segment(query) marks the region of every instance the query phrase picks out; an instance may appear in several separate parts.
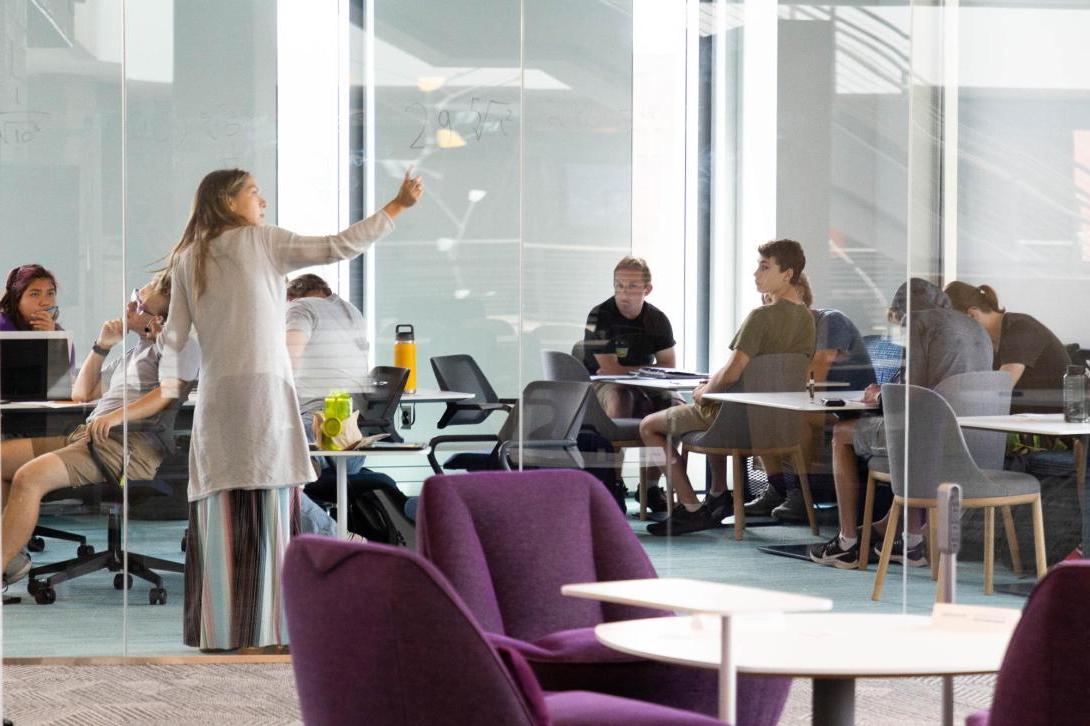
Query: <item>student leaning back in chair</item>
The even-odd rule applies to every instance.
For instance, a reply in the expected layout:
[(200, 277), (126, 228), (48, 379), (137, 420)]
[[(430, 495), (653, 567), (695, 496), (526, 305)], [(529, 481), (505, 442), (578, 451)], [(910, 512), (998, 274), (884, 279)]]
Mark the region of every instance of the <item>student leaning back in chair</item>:
[[(170, 278), (160, 273), (144, 286), (133, 291), (126, 309), (125, 326), (120, 319), (108, 320), (103, 325), (79, 371), (73, 387), (74, 401), (99, 401), (85, 423), (68, 435), (4, 440), (0, 454), (4, 500), (2, 546), (5, 584), (24, 578), (30, 567), (30, 558), (23, 549), (38, 519), (41, 498), (58, 488), (101, 482), (102, 476), (88, 449), (87, 440), (94, 440), (103, 459), (115, 470), (120, 470), (124, 454), (121, 421), (152, 420), (172, 402), (159, 394), (159, 363), (162, 349), (157, 340), (169, 306)], [(153, 479), (164, 453), (154, 431), (129, 433), (128, 478)], [(184, 380), (195, 380), (199, 355), (195, 340), (184, 351), (182, 367)], [(106, 363), (111, 349), (122, 341), (124, 327), (138, 335), (137, 341), (122, 355)]]

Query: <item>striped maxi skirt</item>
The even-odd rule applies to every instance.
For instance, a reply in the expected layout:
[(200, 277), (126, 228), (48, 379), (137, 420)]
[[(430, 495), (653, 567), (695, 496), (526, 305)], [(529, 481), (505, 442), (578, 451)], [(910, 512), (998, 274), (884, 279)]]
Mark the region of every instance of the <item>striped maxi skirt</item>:
[(288, 644), (288, 635), (281, 595), (281, 574), (283, 559), (291, 537), (299, 533), (300, 524), (299, 507), (301, 487), (289, 486), (270, 489), (224, 490), (190, 503), (186, 549), (184, 616), (184, 641), (186, 645), (207, 650), (225, 650)]

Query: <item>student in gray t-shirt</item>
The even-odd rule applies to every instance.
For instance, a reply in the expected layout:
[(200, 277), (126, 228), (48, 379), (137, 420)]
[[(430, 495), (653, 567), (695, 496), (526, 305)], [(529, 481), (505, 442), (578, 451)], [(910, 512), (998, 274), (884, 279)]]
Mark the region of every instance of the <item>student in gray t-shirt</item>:
[[(909, 284), (899, 287), (891, 302), (888, 314), (890, 321), (907, 327), (912, 363), (899, 374), (902, 382), (932, 389), (945, 379), (961, 373), (991, 370), (992, 346), (987, 333), (970, 318), (954, 310), (947, 295), (935, 285), (918, 278), (912, 278)], [(841, 421), (833, 429), (833, 465), (841, 532), (829, 541), (811, 546), (810, 557), (815, 563), (849, 569), (857, 567), (859, 557), (869, 557), (869, 553), (860, 553), (856, 527), (857, 502), (860, 485), (856, 457), (886, 456), (886, 450), (882, 417), (873, 415)], [(894, 546), (894, 559), (910, 566), (926, 565), (922, 543), (923, 511), (910, 508), (908, 518), (908, 543), (898, 540)], [(867, 388), (864, 400), (877, 400), (878, 388), (874, 386)], [(884, 533), (884, 520), (874, 524), (877, 533)], [(881, 537), (873, 536), (872, 542), (881, 542)]]

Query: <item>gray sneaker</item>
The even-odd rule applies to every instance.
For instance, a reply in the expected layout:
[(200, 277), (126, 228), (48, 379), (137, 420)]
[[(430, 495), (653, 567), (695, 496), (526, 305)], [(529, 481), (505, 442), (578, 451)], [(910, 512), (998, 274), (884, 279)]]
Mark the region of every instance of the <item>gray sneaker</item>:
[(744, 506), (744, 512), (747, 517), (765, 517), (772, 516), (773, 510), (784, 503), (784, 499), (774, 487), (768, 486), (760, 497), (748, 502)]
[(25, 551), (20, 550), (12, 559), (4, 570), (3, 575), (3, 582), (6, 586), (12, 584), (26, 577), (31, 567), (31, 558)]
[(786, 522), (806, 523), (810, 520), (808, 520), (805, 502), (800, 489), (796, 487), (788, 490), (786, 498), (783, 503), (772, 510), (771, 515), (775, 520)]

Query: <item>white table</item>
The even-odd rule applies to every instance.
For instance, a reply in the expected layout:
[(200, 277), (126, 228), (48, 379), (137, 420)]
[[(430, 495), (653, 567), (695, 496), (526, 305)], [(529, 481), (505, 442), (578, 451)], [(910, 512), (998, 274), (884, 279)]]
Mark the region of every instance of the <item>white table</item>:
[(348, 533), (347, 524), (348, 511), (347, 498), (347, 459), (377, 453), (390, 454), (397, 453), (426, 455), (429, 451), (427, 446), (414, 447), (410, 445), (400, 446), (395, 444), (388, 446), (374, 446), (366, 448), (347, 451), (328, 451), (316, 449), (312, 449), (308, 452), (312, 458), (327, 457), (334, 461), (336, 476), (337, 522), (337, 534), (340, 539), (345, 539)]
[(1081, 509), (1081, 539), (1085, 558), (1088, 554), (1086, 544), (1090, 539), (1090, 509), (1084, 504), (1084, 498), (1088, 444), (1090, 444), (1090, 423), (1066, 423), (1062, 414), (1047, 414), (1025, 413), (1018, 414), (991, 416), (963, 416), (956, 418), (960, 427), (1015, 433), (1048, 435), (1073, 438), (1075, 443), (1074, 450), (1077, 493)]
[[(807, 391), (789, 392), (717, 393), (705, 393), (704, 398), (712, 401), (737, 403), (804, 412), (856, 412), (877, 410), (877, 404), (862, 403), (863, 390), (836, 391), (835, 396), (817, 396), (812, 400)], [(844, 406), (830, 406), (822, 403), (821, 398), (837, 398), (844, 401)]]
[[(812, 723), (840, 725), (854, 723), (855, 679), (868, 677), (875, 678), (964, 675), (997, 672), (1020, 612), (1007, 609), (937, 605), (934, 616), (862, 613), (797, 614), (735, 617), (731, 637), (732, 659), (738, 673), (813, 678)], [(699, 615), (691, 617), (669, 617), (605, 623), (594, 628), (597, 639), (617, 651), (665, 662), (705, 668), (720, 668), (720, 619)], [(921, 708), (921, 720), (930, 720)]]
[(735, 631), (732, 627), (732, 618), (748, 614), (832, 610), (832, 600), (776, 591), (679, 578), (651, 578), (646, 579), (566, 585), (561, 588), (564, 595), (601, 601), (686, 612), (700, 612), (715, 615), (716, 631), (713, 647), (716, 651), (714, 667), (719, 670), (719, 718), (728, 723), (736, 723), (735, 694)]

